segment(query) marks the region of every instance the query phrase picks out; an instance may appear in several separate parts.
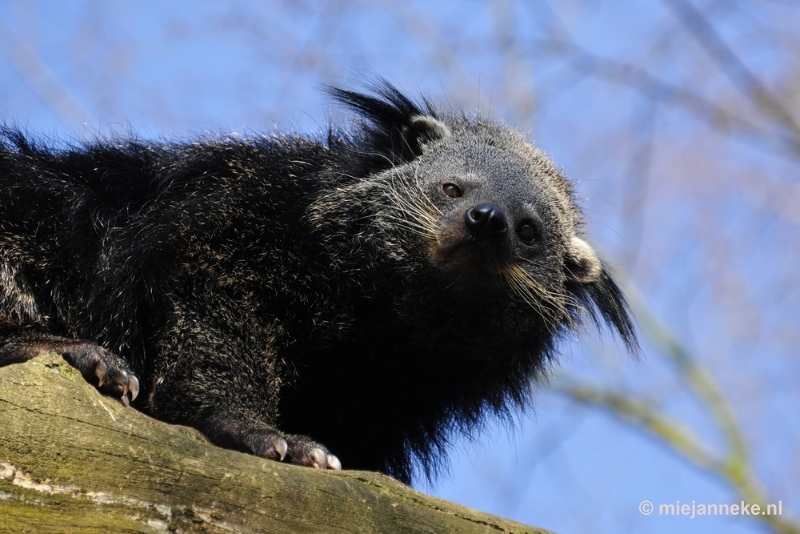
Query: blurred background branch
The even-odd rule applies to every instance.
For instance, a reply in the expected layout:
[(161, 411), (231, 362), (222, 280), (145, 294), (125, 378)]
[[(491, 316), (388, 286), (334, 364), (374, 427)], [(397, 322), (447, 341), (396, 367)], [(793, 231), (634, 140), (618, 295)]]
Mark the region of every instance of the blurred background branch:
[[(669, 360), (681, 381), (686, 384), (710, 415), (719, 433), (723, 436), (724, 450), (718, 451), (702, 440), (697, 434), (677, 420), (665, 414), (658, 402), (652, 399), (620, 394), (586, 383), (572, 383), (568, 380), (558, 386), (558, 391), (582, 403), (608, 410), (625, 422), (644, 431), (678, 455), (701, 469), (712, 473), (731, 485), (743, 502), (758, 505), (761, 510), (766, 510), (768, 504), (778, 502), (775, 496), (769, 494), (755, 471), (747, 448), (745, 436), (735, 414), (734, 408), (711, 374), (691, 355), (667, 325), (657, 319), (647, 307), (636, 289), (627, 280), (623, 287), (643, 333), (653, 344), (659, 355)], [(800, 523), (780, 516), (772, 515), (756, 515), (755, 518), (762, 520), (777, 533), (800, 534)]]

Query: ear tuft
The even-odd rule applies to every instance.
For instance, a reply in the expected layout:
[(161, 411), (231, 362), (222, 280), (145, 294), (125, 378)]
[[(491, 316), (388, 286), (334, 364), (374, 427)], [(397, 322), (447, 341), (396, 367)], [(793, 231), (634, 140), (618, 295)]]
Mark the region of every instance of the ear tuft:
[(602, 265), (594, 249), (585, 241), (577, 236), (573, 236), (568, 245), (568, 251), (565, 264), (567, 277), (571, 281), (585, 284), (596, 281), (600, 278), (602, 271)]
[(427, 101), (423, 101), (423, 105), (417, 104), (384, 79), (378, 77), (374, 82), (366, 85), (372, 94), (365, 94), (334, 87), (327, 87), (326, 91), (338, 101), (357, 112), (361, 120), (362, 144), (371, 147), (374, 153), (382, 155), (393, 164), (402, 161), (410, 161), (421, 155), (423, 145), (427, 142), (443, 139), (451, 135), (449, 129), (441, 120), (437, 119), (437, 110)]

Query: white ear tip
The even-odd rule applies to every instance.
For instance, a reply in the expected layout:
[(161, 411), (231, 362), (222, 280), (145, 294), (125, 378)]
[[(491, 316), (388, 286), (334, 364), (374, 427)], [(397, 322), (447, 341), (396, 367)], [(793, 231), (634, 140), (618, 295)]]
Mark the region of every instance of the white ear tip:
[(573, 279), (582, 283), (588, 283), (599, 279), (602, 271), (602, 265), (594, 249), (586, 241), (576, 236), (572, 236), (570, 243), (570, 254), (571, 258), (578, 268), (576, 272), (569, 273)]
[(443, 139), (451, 136), (451, 133), (446, 124), (436, 118), (424, 115), (417, 115), (411, 118), (411, 125), (416, 129), (424, 132), (425, 137), (431, 140)]

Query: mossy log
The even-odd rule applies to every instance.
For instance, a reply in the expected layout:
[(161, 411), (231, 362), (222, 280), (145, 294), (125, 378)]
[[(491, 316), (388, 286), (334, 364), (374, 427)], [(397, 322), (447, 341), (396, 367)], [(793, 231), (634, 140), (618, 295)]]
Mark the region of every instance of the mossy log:
[(322, 471), (283, 464), (214, 446), (195, 429), (160, 422), (99, 393), (58, 355), (46, 353), (26, 363), (0, 368), (0, 532), (338, 532), (423, 532), (427, 533), (516, 532), (545, 532), (419, 493), (383, 474), (357, 471)]

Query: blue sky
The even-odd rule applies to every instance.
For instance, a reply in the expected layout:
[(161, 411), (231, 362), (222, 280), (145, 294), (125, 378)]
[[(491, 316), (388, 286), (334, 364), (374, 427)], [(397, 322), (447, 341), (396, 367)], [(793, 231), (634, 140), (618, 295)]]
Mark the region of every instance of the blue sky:
[[(594, 244), (633, 282), (649, 310), (669, 327), (720, 385), (740, 421), (757, 475), (786, 510), (800, 510), (800, 424), (795, 412), (798, 405), (800, 298), (797, 264), (800, 255), (798, 159), (778, 148), (778, 132), (677, 19), (668, 2), (563, 1), (535, 4), (508, 2), (369, 3), (211, 2), (46, 2), (0, 1), (0, 118), (59, 144), (132, 133), (143, 138), (188, 139), (214, 132), (314, 131), (347, 119), (318, 89), (324, 82), (350, 86), (360, 73), (377, 72), (409, 92), (424, 91), (436, 102), (487, 114), (522, 129), (575, 179)], [(696, 518), (641, 516), (639, 502), (736, 503), (740, 500), (724, 482), (668, 450), (664, 444), (601, 409), (584, 406), (553, 390), (576, 381), (650, 400), (716, 447), (725, 443), (703, 404), (695, 399), (653, 342), (643, 338), (644, 358), (636, 362), (609, 335), (599, 336), (589, 328), (578, 339), (565, 343), (551, 385), (537, 388), (535, 413), (519, 415), (515, 431), (493, 420), (479, 436), (454, 440), (450, 475), (421, 490), (486, 511), (559, 532), (764, 532), (758, 522), (742, 517)], [(795, 28), (800, 27), (800, 10), (787, 3), (696, 2), (751, 71), (797, 115), (800, 79)], [(666, 102), (663, 91), (642, 89), (621, 74), (587, 59), (614, 60), (741, 115), (757, 126), (758, 135), (732, 133), (691, 108)]]

